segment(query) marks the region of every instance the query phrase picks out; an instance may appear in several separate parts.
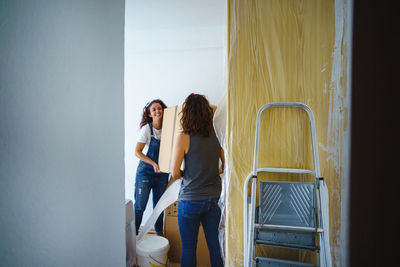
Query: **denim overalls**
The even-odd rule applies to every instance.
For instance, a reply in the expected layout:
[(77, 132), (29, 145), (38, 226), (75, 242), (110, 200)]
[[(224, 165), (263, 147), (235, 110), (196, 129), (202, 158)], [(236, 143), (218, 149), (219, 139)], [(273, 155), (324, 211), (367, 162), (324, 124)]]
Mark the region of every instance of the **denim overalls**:
[[(155, 173), (153, 166), (140, 160), (136, 173), (135, 190), (135, 212), (136, 234), (138, 234), (138, 230), (141, 224), (144, 210), (145, 210), (148, 200), (150, 192), (152, 189), (153, 197), (153, 208), (154, 208), (165, 190), (168, 182), (168, 173)], [(151, 134), (151, 138), (146, 156), (153, 160), (154, 162), (158, 163), (158, 159), (160, 146), (160, 140), (156, 139), (153, 132), (153, 127), (151, 123), (149, 123)], [(157, 220), (154, 226), (157, 234), (163, 234), (163, 212)]]

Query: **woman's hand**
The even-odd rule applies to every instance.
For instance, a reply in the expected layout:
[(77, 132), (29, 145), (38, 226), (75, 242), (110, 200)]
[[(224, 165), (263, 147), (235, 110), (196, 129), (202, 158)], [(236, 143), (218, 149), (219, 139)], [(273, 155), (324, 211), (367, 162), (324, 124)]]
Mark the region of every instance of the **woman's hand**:
[(152, 165), (154, 169), (154, 172), (159, 173), (161, 172), (159, 168), (159, 165), (156, 163), (154, 161)]
[(220, 148), (220, 152), (221, 166), (219, 168), (219, 174), (222, 174), (224, 171), (225, 160), (224, 151), (222, 147)]

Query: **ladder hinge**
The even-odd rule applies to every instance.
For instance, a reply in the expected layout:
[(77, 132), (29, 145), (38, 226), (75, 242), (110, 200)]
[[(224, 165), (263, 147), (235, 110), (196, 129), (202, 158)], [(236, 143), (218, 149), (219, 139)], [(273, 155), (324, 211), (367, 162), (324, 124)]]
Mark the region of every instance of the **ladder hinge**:
[(324, 178), (322, 177), (316, 177), (316, 183), (318, 188), (320, 188), (320, 185), (321, 181), (324, 181)]

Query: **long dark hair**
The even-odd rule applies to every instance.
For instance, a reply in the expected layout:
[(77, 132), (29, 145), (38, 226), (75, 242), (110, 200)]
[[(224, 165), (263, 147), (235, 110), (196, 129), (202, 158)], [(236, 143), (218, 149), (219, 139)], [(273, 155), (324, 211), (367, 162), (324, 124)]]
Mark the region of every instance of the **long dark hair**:
[(158, 103), (162, 106), (163, 112), (166, 107), (167, 109), (167, 107), (163, 101), (159, 99), (155, 99), (147, 103), (143, 109), (142, 120), (141, 118), (140, 127), (141, 128), (145, 125), (152, 122), (153, 120), (150, 116), (149, 118), (150, 112), (150, 106), (154, 103)]
[(210, 106), (208, 101), (204, 95), (194, 94), (190, 94), (186, 99), (183, 105), (182, 112), (181, 122), (182, 128), (182, 132), (190, 135), (194, 135), (198, 134), (204, 137), (209, 137), (213, 129), (213, 125), (212, 121), (213, 117), (213, 110)]

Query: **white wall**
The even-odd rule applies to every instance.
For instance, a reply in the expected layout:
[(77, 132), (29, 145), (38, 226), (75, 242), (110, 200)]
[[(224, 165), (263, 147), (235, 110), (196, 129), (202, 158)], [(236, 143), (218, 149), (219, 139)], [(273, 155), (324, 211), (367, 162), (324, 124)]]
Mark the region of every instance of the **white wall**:
[(225, 94), (226, 36), (226, 0), (176, 0), (154, 1), (126, 0), (125, 35), (125, 152), (125, 198), (134, 199), (134, 183), (138, 159), (133, 155), (143, 107), (149, 101), (155, 98), (160, 98), (169, 106), (181, 104), (190, 92), (204, 94), (212, 104), (217, 105)]
[(0, 228), (0, 266), (125, 266), (124, 163), (124, 101), (123, 96), (124, 50), (124, 1), (95, 0), (91, 1), (70, 1), (37, 0), (33, 1), (2, 1), (0, 5)]

